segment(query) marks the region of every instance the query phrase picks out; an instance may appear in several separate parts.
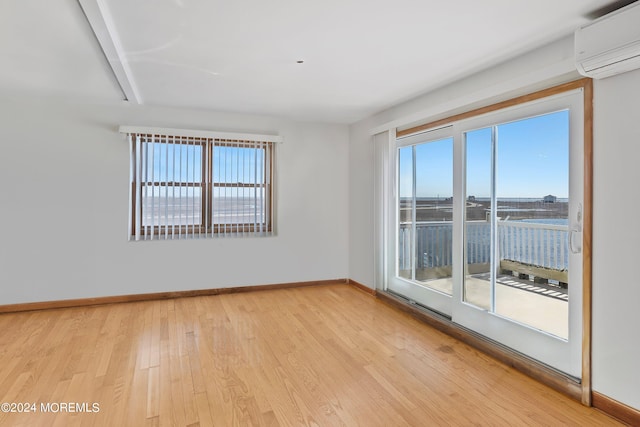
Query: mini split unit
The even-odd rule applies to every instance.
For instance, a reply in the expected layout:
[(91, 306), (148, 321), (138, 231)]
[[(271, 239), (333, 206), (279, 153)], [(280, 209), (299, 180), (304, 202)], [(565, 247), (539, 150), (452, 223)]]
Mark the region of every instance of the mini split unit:
[(596, 79), (600, 79), (640, 68), (640, 2), (636, 2), (600, 18), (580, 28), (575, 31), (575, 53), (576, 67), (582, 75)]

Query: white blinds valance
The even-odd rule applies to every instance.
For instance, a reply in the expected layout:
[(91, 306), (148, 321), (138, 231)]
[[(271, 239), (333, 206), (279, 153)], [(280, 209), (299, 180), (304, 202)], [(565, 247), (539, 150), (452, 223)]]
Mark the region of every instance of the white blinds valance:
[(182, 129), (135, 126), (121, 125), (118, 132), (126, 134), (137, 134), (182, 137), (191, 137), (209, 139), (221, 139), (265, 142), (282, 143), (283, 139), (281, 136), (273, 135), (245, 133), (223, 132), (202, 130)]

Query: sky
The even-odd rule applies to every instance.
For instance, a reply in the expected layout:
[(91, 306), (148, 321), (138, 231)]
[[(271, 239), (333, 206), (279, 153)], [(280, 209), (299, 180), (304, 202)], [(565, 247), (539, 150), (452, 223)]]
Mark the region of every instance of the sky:
[[(569, 111), (566, 110), (513, 122), (497, 125), (497, 198), (541, 198), (550, 194), (560, 198), (568, 198), (569, 134)], [(421, 144), (415, 146), (416, 166), (416, 197), (451, 197), (453, 192), (453, 138), (449, 138)], [(466, 132), (466, 151), (467, 195), (484, 198), (490, 197), (491, 179), (491, 127)], [(413, 146), (399, 148), (399, 184), (401, 197), (411, 197), (413, 170), (412, 166)]]
[[(149, 143), (143, 145), (143, 150), (147, 150), (147, 176), (149, 180), (164, 182), (168, 181), (185, 182), (201, 182), (203, 145), (190, 145), (174, 143)], [(213, 156), (213, 182), (233, 182), (256, 183), (256, 176), (261, 177), (263, 170), (263, 162), (264, 150), (253, 148), (215, 146)]]
[[(203, 146), (198, 144), (190, 145), (174, 143), (154, 143), (143, 144), (143, 149), (147, 157), (146, 170), (142, 168), (142, 181), (168, 182), (167, 181), (198, 183), (202, 181), (202, 166)], [(262, 182), (264, 173), (264, 149), (249, 147), (215, 146), (213, 154), (213, 182), (254, 184)], [(252, 197), (263, 192), (252, 188), (240, 189), (236, 188), (214, 188), (213, 197)], [(199, 197), (200, 188), (170, 187), (156, 187), (153, 191), (162, 197), (166, 194)]]

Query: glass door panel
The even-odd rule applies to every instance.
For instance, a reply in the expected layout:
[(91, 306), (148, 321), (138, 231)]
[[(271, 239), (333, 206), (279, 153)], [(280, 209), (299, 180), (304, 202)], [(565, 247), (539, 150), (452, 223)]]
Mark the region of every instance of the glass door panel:
[(415, 268), (415, 280), (421, 284), (448, 295), (452, 295), (452, 228), (453, 206), (453, 138), (413, 146), (415, 150), (416, 177), (415, 182), (416, 193), (415, 202), (415, 233), (416, 239), (414, 244), (416, 257)]
[(466, 145), (466, 185), (467, 193), (465, 197), (465, 225), (464, 229), (465, 243), (465, 252), (463, 300), (485, 310), (491, 310), (492, 302), (494, 273), (492, 275), (492, 223), (491, 219), (492, 203), (492, 128), (484, 128), (465, 133)]
[[(451, 311), (453, 256), (452, 234), (453, 230), (453, 137), (439, 138), (435, 135), (429, 134), (418, 139), (410, 140), (397, 149), (397, 191), (395, 233), (395, 275), (389, 279), (389, 289), (417, 303), (446, 315), (450, 315)], [(445, 132), (435, 132), (440, 135)], [(430, 135), (434, 139), (427, 139)]]
[(454, 128), (454, 134), (460, 133), (461, 154), (457, 159), (461, 166), (462, 184), (457, 187), (465, 203), (461, 204), (462, 258), (460, 280), (460, 298), (454, 298), (452, 308), (453, 321), (579, 379), (581, 374), (582, 300), (582, 256), (579, 243), (582, 236), (583, 160), (583, 114), (581, 93), (574, 93), (526, 106), (464, 121)]
[(496, 196), (497, 208), (495, 309), (495, 313), (518, 322), (564, 339), (568, 339), (568, 249), (569, 145), (569, 116), (566, 110), (497, 126)]
[(465, 262), (464, 301), (491, 312), (564, 339), (568, 339), (568, 213), (569, 165), (568, 112), (566, 110), (466, 132), (466, 176), (465, 239), (466, 253)]

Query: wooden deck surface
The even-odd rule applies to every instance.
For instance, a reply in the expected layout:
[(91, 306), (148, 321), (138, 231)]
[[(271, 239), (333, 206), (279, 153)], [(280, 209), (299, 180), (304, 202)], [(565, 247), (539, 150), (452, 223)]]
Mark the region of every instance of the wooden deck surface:
[[(36, 413), (0, 413), (0, 426), (34, 425), (181, 426), (459, 426), (549, 426), (553, 425), (602, 426), (618, 425), (615, 420), (594, 409), (588, 408), (358, 290), (348, 285), (322, 286), (30, 312), (0, 314), (0, 402), (36, 403)], [(98, 403), (99, 412), (42, 412), (40, 404)]]

